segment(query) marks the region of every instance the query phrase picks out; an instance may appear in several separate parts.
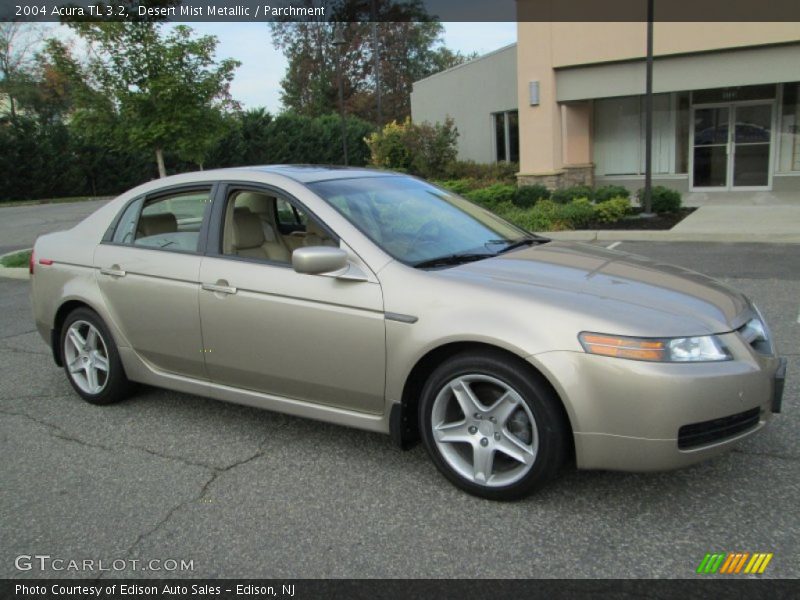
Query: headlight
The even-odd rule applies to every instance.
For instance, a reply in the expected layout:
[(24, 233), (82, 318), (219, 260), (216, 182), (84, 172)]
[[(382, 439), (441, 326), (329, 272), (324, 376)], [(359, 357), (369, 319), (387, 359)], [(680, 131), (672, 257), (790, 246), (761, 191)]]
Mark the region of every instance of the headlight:
[(657, 362), (699, 362), (732, 360), (731, 353), (718, 337), (714, 335), (676, 338), (636, 338), (624, 336), (617, 336), (587, 332), (582, 332), (579, 336), (580, 343), (587, 353), (638, 360)]

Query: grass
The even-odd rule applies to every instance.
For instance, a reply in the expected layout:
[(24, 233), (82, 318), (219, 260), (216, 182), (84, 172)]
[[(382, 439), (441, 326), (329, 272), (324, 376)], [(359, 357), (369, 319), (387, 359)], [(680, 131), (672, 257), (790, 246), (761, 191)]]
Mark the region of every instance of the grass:
[(96, 200), (100, 200), (105, 198), (109, 198), (112, 196), (79, 196), (75, 197), (67, 197), (32, 200), (22, 200), (0, 201), (0, 208), (4, 207), (21, 206), (31, 205), (50, 204), (69, 203), (82, 202)]
[(0, 263), (3, 267), (10, 268), (15, 268), (28, 267), (31, 254), (31, 250), (27, 250), (8, 255), (0, 259)]

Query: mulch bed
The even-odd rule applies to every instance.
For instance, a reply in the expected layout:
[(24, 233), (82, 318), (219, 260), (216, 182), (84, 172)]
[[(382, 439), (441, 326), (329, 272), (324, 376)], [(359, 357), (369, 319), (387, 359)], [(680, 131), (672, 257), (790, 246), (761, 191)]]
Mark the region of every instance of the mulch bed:
[(590, 230), (669, 230), (695, 210), (695, 208), (682, 208), (679, 212), (659, 214), (654, 217), (645, 219), (638, 216), (642, 209), (636, 209), (634, 214), (618, 222), (610, 223), (591, 222), (583, 229)]

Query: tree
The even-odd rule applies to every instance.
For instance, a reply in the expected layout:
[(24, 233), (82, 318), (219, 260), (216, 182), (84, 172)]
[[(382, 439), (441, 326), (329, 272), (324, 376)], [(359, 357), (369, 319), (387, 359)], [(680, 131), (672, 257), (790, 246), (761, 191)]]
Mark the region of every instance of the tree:
[[(338, 107), (338, 88), (336, 72), (338, 52), (341, 51), (342, 76), (346, 112), (377, 123), (377, 73), (380, 73), (381, 95), (384, 121), (403, 120), (410, 115), (410, 95), (413, 82), (439, 71), (461, 63), (470, 58), (441, 46), (443, 26), (425, 14), (421, 0), (398, 3), (391, 0), (375, 0), (375, 13), (377, 17), (378, 67), (376, 72), (371, 22), (362, 22), (370, 17), (372, 7), (369, 1), (341, 0), (331, 3), (333, 15), (351, 22), (334, 23), (325, 21), (271, 23), (273, 43), (288, 59), (287, 73), (282, 81), (282, 100), (284, 107), (299, 114), (317, 116), (333, 113)], [(337, 27), (341, 27), (346, 42), (339, 51), (333, 43)]]
[(229, 86), (239, 62), (231, 59), (216, 62), (215, 55), (217, 40), (214, 36), (195, 37), (190, 27), (178, 26), (165, 31), (161, 23), (102, 22), (79, 22), (70, 24), (90, 45), (90, 58), (88, 66), (81, 70), (88, 91), (78, 97), (76, 118), (88, 126), (106, 130), (113, 125), (118, 143), (146, 149), (154, 153), (160, 177), (166, 176), (164, 153), (169, 150), (202, 168), (207, 154), (224, 132), (223, 111), (237, 106), (229, 94)]
[(12, 120), (16, 119), (19, 100), (28, 96), (33, 88), (31, 73), (34, 65), (35, 49), (41, 42), (44, 36), (44, 30), (41, 26), (29, 23), (11, 22), (0, 22), (0, 93), (7, 95), (9, 115)]

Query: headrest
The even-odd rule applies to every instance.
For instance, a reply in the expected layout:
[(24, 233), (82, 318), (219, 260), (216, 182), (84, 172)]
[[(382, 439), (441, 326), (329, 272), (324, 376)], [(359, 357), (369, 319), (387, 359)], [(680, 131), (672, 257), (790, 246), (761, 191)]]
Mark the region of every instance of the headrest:
[(237, 208), (234, 212), (233, 217), (233, 246), (237, 249), (247, 249), (261, 246), (265, 241), (265, 237), (260, 218), (246, 209), (241, 211)]
[(241, 192), (236, 197), (236, 207), (248, 207), (252, 213), (269, 213), (271, 207), (271, 203), (275, 199), (264, 194), (255, 192)]
[(138, 230), (141, 236), (146, 237), (167, 233), (177, 232), (177, 221), (175, 215), (171, 213), (161, 213), (163, 214), (146, 215), (142, 215), (139, 220), (138, 226)]

